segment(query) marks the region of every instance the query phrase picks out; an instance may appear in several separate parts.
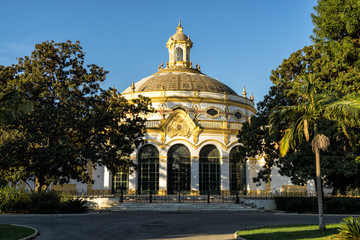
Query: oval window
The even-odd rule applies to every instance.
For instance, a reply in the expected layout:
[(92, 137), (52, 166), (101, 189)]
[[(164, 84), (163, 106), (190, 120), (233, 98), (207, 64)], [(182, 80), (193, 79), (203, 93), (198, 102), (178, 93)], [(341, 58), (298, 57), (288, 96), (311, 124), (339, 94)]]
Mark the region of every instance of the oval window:
[(207, 110), (207, 114), (211, 116), (215, 116), (219, 114), (218, 110), (212, 108), (212, 109)]
[(241, 119), (242, 118), (242, 114), (240, 112), (236, 112), (235, 115), (235, 116), (237, 119)]

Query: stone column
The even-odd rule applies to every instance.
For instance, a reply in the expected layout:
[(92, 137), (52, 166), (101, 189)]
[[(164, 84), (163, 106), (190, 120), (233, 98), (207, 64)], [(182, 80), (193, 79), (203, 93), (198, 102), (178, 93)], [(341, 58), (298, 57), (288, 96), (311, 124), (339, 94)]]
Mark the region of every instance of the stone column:
[(191, 189), (190, 194), (193, 195), (198, 195), (200, 194), (199, 187), (199, 159), (197, 156), (193, 156), (191, 159)]
[[(135, 195), (137, 192), (137, 171), (134, 171), (130, 174), (129, 172), (129, 183), (128, 194), (133, 195)], [(135, 158), (133, 159), (132, 159), (135, 164), (137, 163), (137, 159)]]
[(167, 193), (167, 157), (165, 156), (160, 156), (159, 159), (159, 187), (158, 194), (161, 195), (166, 195)]
[(222, 157), (220, 161), (221, 167), (221, 194), (228, 195), (230, 194), (230, 176), (229, 161), (229, 157), (230, 156), (226, 155)]

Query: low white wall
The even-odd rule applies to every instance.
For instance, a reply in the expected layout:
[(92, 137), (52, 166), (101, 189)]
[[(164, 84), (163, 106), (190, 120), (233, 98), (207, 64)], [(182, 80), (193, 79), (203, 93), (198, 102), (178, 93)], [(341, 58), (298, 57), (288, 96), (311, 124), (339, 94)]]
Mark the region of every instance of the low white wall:
[(115, 198), (115, 197), (113, 198), (84, 198), (87, 202), (88, 200), (88, 206), (93, 209), (101, 209), (105, 208), (110, 207), (117, 204), (119, 202), (119, 198)]

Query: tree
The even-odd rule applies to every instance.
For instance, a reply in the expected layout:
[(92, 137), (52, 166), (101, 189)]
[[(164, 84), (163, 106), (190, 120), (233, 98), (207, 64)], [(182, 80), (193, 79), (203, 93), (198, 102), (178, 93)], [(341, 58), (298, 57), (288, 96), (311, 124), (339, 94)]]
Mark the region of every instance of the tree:
[(315, 14), (312, 14), (312, 19), (315, 26), (313, 30), (314, 34), (313, 38), (317, 40), (338, 41), (348, 37), (357, 41), (360, 37), (360, 2), (356, 0), (318, 0), (318, 4), (314, 8), (316, 12)]
[(0, 97), (0, 125), (2, 125), (11, 120), (18, 117), (21, 114), (23, 114), (32, 110), (32, 106), (29, 102), (22, 99), (21, 98), (16, 90), (14, 90)]
[(322, 183), (321, 185), (320, 158), (320, 150), (326, 150), (330, 144), (329, 138), (319, 131), (319, 124), (321, 120), (327, 120), (332, 121), (338, 125), (349, 139), (351, 145), (353, 146), (348, 130), (349, 127), (360, 127), (360, 95), (356, 94), (347, 95), (341, 98), (338, 93), (318, 93), (314, 81), (314, 75), (310, 74), (303, 74), (299, 79), (298, 84), (294, 85), (294, 89), (298, 94), (299, 101), (297, 105), (291, 106), (287, 106), (275, 107), (269, 117), (270, 121), (271, 129), (275, 129), (284, 122), (291, 124), (285, 131), (280, 143), (280, 153), (283, 157), (287, 154), (290, 148), (294, 149), (299, 142), (305, 141), (309, 142), (312, 135), (311, 147), (315, 154), (316, 164), (316, 179), (319, 216), (319, 227), (322, 231), (325, 227), (323, 220)]
[[(4, 91), (0, 95), (0, 125), (2, 125), (21, 114), (23, 114), (32, 110), (31, 104), (22, 96), (18, 93), (17, 89), (11, 90), (4, 89)], [(0, 65), (0, 83), (2, 86), (6, 86), (6, 81), (10, 79), (14, 79), (16, 73), (16, 69), (12, 66), (6, 67)]]
[(85, 66), (84, 61), (85, 54), (82, 49), (79, 42), (73, 43), (69, 41), (57, 44), (52, 41), (37, 44), (30, 57), (20, 58), (18, 64), (14, 67), (16, 71), (13, 77), (8, 78), (0, 88), (1, 92), (17, 89), (20, 95), (26, 97), (33, 107), (32, 111), (9, 122), (0, 128), (4, 132), (14, 131), (18, 133), (6, 138), (0, 139), (0, 177), (6, 181), (35, 181), (35, 191), (45, 190), (51, 183), (58, 184), (67, 183), (71, 178), (83, 182), (87, 182), (91, 180), (86, 170), (89, 162), (94, 164), (107, 166), (112, 170), (119, 168), (125, 168), (132, 164), (129, 160), (123, 162), (122, 157), (126, 157), (144, 140), (140, 140), (145, 132), (144, 120), (139, 117), (139, 113), (150, 111), (148, 99), (140, 97), (132, 102), (125, 100), (115, 89), (109, 90), (100, 89), (100, 83), (104, 81), (108, 72), (94, 64)]
[(269, 122), (268, 118), (272, 108), (279, 106), (285, 106), (290, 104), (283, 94), (283, 89), (272, 85), (268, 95), (265, 96), (263, 101), (260, 101), (257, 105), (257, 111), (255, 115), (251, 117), (250, 122), (244, 122), (242, 128), (237, 136), (240, 144), (238, 157), (240, 161), (245, 161), (249, 158), (257, 158), (260, 156), (264, 157), (266, 164), (258, 173), (257, 177), (252, 180), (255, 182), (260, 182), (262, 181), (267, 182), (271, 180), (271, 168), (274, 166), (278, 166), (278, 162), (281, 157), (274, 145), (280, 137), (280, 131), (276, 134), (270, 134), (269, 129)]
[[(303, 48), (291, 54), (277, 69), (273, 70), (270, 77), (275, 89), (281, 89), (281, 92), (269, 91), (276, 94), (270, 94), (257, 106), (260, 112), (266, 112), (254, 116), (249, 127), (245, 123), (240, 133), (241, 141), (247, 149), (260, 148), (263, 134), (245, 134), (249, 131), (258, 131), (259, 126), (264, 126), (272, 107), (276, 105), (297, 105), (297, 91), (294, 87), (301, 78), (297, 77), (305, 71), (313, 73), (313, 83), (319, 91), (331, 91), (346, 95), (353, 92), (360, 92), (360, 50), (358, 38), (359, 12), (359, 2), (350, 0), (333, 0), (327, 1), (319, 0), (315, 9), (316, 13), (312, 15), (314, 26), (314, 44)], [(325, 152), (322, 159), (325, 166), (336, 166), (331, 168), (322, 168), (324, 175), (324, 183), (333, 188), (334, 192), (338, 190), (342, 192), (350, 185), (354, 186), (354, 180), (359, 174), (359, 165), (355, 159), (357, 153), (349, 145), (341, 128), (333, 126), (332, 122), (325, 120), (319, 126), (320, 131), (326, 131), (331, 141), (337, 143), (330, 146), (331, 151)], [(310, 144), (305, 143), (297, 145), (298, 149), (292, 150), (292, 154), (281, 157), (272, 156), (265, 153), (265, 164), (263, 170), (259, 172), (256, 181), (269, 180), (270, 168), (275, 165), (280, 168), (280, 174), (289, 176), (294, 184), (304, 185), (308, 180), (315, 178), (311, 160), (304, 152), (312, 152)], [(280, 130), (272, 133), (277, 135), (271, 138), (278, 143), (279, 131), (288, 128), (285, 122)], [(276, 95), (281, 95), (287, 100), (280, 102), (276, 101)], [(254, 156), (254, 151), (245, 152), (243, 156)], [(359, 142), (357, 138), (358, 134), (354, 134), (355, 138), (354, 142)], [(260, 104), (266, 104), (268, 108), (263, 108)], [(267, 140), (265, 150), (270, 146)], [(352, 132), (360, 129), (351, 129)], [(344, 181), (339, 181), (340, 177)], [(267, 100), (271, 99), (272, 103)]]

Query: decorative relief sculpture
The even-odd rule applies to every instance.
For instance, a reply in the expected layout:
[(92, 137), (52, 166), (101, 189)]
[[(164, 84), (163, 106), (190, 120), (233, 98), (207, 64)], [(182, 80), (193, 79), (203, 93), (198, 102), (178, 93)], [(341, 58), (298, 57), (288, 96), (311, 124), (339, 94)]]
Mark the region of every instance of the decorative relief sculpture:
[(229, 135), (228, 134), (224, 134), (224, 144), (227, 145), (229, 144)]
[(162, 143), (165, 143), (166, 137), (167, 135), (171, 138), (175, 137), (176, 136), (181, 136), (189, 139), (192, 135), (193, 137), (194, 143), (198, 143), (198, 137), (201, 130), (200, 127), (195, 124), (195, 123), (186, 112), (180, 109), (176, 109), (160, 126), (160, 128), (162, 131), (161, 135), (161, 139)]

